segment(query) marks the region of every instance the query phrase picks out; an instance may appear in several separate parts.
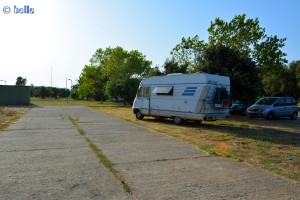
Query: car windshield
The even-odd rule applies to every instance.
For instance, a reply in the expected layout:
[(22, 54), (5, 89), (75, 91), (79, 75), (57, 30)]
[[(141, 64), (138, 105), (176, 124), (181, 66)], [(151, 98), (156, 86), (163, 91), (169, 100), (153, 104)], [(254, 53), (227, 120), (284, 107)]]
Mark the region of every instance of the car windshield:
[(258, 103), (255, 104), (260, 105), (271, 105), (277, 100), (279, 99), (277, 98), (274, 97), (270, 98), (263, 98), (256, 102)]

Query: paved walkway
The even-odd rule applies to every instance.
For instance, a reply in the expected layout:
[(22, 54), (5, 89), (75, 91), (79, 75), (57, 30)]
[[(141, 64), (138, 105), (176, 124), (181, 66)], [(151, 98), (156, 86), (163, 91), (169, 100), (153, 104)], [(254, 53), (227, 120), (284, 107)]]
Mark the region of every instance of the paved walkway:
[[(286, 199), (300, 199), (300, 185), (292, 181), (229, 159), (207, 155), (193, 146), (184, 143), (174, 138), (152, 132), (147, 129), (80, 106), (71, 106), (67, 107), (46, 107), (34, 108), (21, 119), (7, 130), (0, 133), (0, 199), (141, 199), (145, 200), (160, 199)], [(111, 173), (101, 165), (90, 150), (87, 143), (68, 119), (69, 116), (78, 120), (79, 127), (86, 133), (88, 138), (97, 145), (112, 162), (116, 164), (116, 168), (124, 178), (127, 184), (132, 188), (133, 194), (131, 195), (123, 191), (122, 187)]]

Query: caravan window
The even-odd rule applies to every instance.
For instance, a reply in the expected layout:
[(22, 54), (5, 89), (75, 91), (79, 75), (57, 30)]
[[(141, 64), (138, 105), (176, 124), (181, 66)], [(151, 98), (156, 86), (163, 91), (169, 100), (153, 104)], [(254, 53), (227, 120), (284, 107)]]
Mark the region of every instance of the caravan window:
[(230, 106), (229, 105), (229, 103), (228, 98), (229, 100), (229, 95), (226, 89), (226, 88), (221, 87), (223, 88), (216, 88), (215, 96), (214, 97), (214, 101), (215, 107), (222, 108)]
[(149, 97), (150, 95), (150, 87), (141, 87), (138, 89), (137, 96), (138, 97)]
[(173, 94), (173, 87), (171, 86), (157, 86), (153, 91), (153, 93), (156, 93), (158, 95), (167, 95), (172, 96)]
[(144, 99), (145, 97), (149, 97), (150, 95), (150, 87), (144, 87), (143, 90), (143, 95)]
[(142, 97), (142, 87), (140, 87), (138, 88), (137, 97)]

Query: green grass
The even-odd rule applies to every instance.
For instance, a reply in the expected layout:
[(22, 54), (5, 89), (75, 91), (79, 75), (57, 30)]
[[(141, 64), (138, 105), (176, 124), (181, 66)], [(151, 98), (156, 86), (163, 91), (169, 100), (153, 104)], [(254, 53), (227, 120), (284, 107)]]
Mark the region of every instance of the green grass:
[(212, 155), (217, 155), (217, 154), (213, 145), (199, 145), (199, 149), (200, 149), (207, 152)]
[(39, 98), (32, 97), (34, 98), (31, 98), (31, 103), (32, 105), (41, 106), (57, 106), (76, 105), (83, 105), (91, 107), (107, 107), (105, 106), (112, 107), (124, 107), (124, 105), (118, 102), (108, 102), (104, 101), (104, 102), (99, 101), (95, 101), (91, 100), (90, 101), (82, 100), (77, 100), (62, 98), (58, 99), (50, 98), (43, 99)]

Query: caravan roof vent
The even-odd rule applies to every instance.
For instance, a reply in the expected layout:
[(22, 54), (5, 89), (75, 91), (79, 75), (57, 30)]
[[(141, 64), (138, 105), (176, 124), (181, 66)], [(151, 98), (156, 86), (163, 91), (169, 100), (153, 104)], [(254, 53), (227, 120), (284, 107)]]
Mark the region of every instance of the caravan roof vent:
[(182, 75), (184, 73), (170, 73), (172, 74), (167, 74), (167, 76), (173, 76)]

